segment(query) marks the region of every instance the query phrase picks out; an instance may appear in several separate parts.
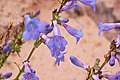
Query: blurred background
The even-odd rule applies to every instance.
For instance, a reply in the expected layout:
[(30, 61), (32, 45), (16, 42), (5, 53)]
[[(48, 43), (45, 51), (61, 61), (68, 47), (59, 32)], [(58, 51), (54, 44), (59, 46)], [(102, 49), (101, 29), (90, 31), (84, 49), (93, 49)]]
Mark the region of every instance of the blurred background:
[[(103, 32), (101, 36), (98, 36), (98, 28), (97, 24), (100, 19), (104, 22), (120, 22), (120, 0), (97, 0), (97, 5), (96, 3), (97, 8), (97, 12), (93, 12), (92, 8), (89, 7), (84, 5), (79, 2), (77, 3), (81, 6), (80, 10), (72, 9), (73, 10), (63, 12), (61, 15), (63, 17), (69, 18), (69, 20), (68, 24), (75, 28), (80, 29), (82, 28), (84, 33), (84, 37), (78, 42), (78, 44), (75, 43), (75, 38), (69, 35), (63, 27), (60, 28), (62, 34), (68, 42), (68, 44), (66, 47), (67, 54), (65, 56), (65, 62), (61, 62), (60, 66), (55, 66), (54, 63), (55, 59), (51, 57), (50, 51), (49, 50), (46, 45), (43, 44), (39, 46), (39, 48), (35, 50), (34, 54), (31, 59), (30, 62), (30, 66), (36, 71), (36, 75), (40, 77), (41, 80), (85, 80), (87, 72), (80, 68), (75, 66), (71, 63), (69, 59), (70, 55), (74, 55), (75, 56), (87, 65), (91, 65), (90, 66), (94, 65), (96, 58), (100, 58), (101, 60), (101, 64), (104, 60), (104, 54), (106, 54), (109, 49), (110, 42), (120, 33), (120, 29), (119, 28), (111, 30), (112, 31)], [(50, 23), (51, 23), (52, 15), (52, 11), (60, 6), (60, 4), (56, 1), (58, 0), (0, 0), (0, 34), (4, 34), (7, 28), (7, 24), (11, 21), (15, 22), (13, 23), (15, 29), (17, 25), (19, 25), (23, 18), (24, 17), (22, 17), (25, 13), (34, 11), (36, 9), (40, 9), (40, 13), (39, 17), (41, 21), (46, 21)], [(20, 57), (16, 54), (11, 54), (11, 55), (6, 62), (0, 72), (5, 73), (11, 71), (13, 72), (13, 76), (9, 79), (7, 80), (13, 80), (18, 73), (19, 71), (17, 67), (14, 63), (15, 61), (21, 67), (22, 67), (22, 63), (27, 57), (29, 53), (33, 46), (34, 42), (32, 39), (31, 41), (27, 42), (23, 45), (21, 50)], [(120, 69), (117, 60), (116, 63), (114, 67), (111, 67), (107, 64), (103, 70), (103, 73), (115, 74)], [(24, 74), (19, 78), (21, 79), (23, 75)], [(53, 33), (49, 34), (52, 35), (52, 34)], [(107, 79), (102, 79), (105, 80)]]

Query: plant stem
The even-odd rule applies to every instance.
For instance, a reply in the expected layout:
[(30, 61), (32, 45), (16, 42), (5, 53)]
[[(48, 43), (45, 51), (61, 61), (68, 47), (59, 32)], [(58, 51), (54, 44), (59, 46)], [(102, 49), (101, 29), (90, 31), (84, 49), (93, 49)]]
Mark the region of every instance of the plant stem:
[[(14, 80), (19, 80), (20, 75), (22, 74), (24, 70), (24, 65), (20, 70), (20, 71)], [(36, 48), (35, 46), (34, 46), (31, 51), (29, 55), (26, 60), (29, 61), (32, 55)], [(42, 39), (41, 39), (38, 41), (39, 45), (42, 43)]]
[[(20, 71), (14, 80), (19, 80), (19, 78), (21, 74), (24, 70), (24, 65), (20, 70)], [(28, 57), (27, 56), (27, 60), (28, 62), (31, 57), (36, 48), (34, 47), (33, 47)]]

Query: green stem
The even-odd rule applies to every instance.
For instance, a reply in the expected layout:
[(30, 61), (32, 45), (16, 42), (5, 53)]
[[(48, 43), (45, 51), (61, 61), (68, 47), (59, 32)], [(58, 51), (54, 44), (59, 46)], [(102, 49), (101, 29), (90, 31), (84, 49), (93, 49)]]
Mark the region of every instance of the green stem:
[[(14, 80), (19, 80), (20, 75), (21, 75), (24, 70), (24, 65), (20, 70), (20, 71)], [(27, 60), (28, 62), (31, 57), (36, 48), (34, 47), (33, 47), (28, 57), (27, 56)]]

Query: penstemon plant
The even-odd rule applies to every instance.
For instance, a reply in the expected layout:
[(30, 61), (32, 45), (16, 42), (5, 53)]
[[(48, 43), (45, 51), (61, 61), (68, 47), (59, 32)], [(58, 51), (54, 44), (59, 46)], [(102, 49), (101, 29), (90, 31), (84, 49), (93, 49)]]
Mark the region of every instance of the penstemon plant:
[[(40, 12), (39, 10), (35, 10), (34, 12), (27, 13), (22, 17), (24, 18), (22, 22), (20, 24), (18, 28), (16, 28), (15, 32), (11, 33), (10, 30), (12, 29), (13, 25), (13, 24), (11, 21), (8, 25), (8, 29), (5, 37), (2, 36), (4, 35), (0, 35), (0, 41), (3, 41), (3, 45), (1, 46), (0, 47), (0, 68), (2, 68), (5, 62), (10, 55), (11, 54), (15, 52), (20, 56), (19, 51), (20, 53), (21, 46), (28, 41), (32, 40), (31, 39), (35, 40), (34, 45), (34, 46), (29, 54), (29, 55), (26, 60), (24, 60), (22, 69), (15, 63), (19, 69), (19, 73), (17, 75), (14, 79), (14, 80), (18, 80), (22, 73), (24, 73), (23, 78), (20, 80), (40, 80), (40, 78), (34, 73), (36, 73), (35, 70), (30, 67), (29, 62), (31, 57), (34, 53), (35, 49), (38, 48), (41, 43), (45, 44), (49, 49), (53, 58), (55, 58), (55, 65), (60, 65), (60, 62), (64, 62), (64, 60), (65, 54), (68, 52), (65, 52), (66, 45), (68, 44), (67, 40), (62, 36), (59, 28), (62, 27), (72, 36), (76, 38), (76, 44), (77, 44), (79, 40), (83, 37), (83, 33), (82, 29), (76, 29), (67, 24), (67, 22), (70, 20), (67, 18), (65, 18), (60, 15), (62, 13), (75, 7), (75, 8), (80, 9), (80, 6), (76, 3), (78, 2), (83, 3), (83, 4), (92, 8), (95, 13), (96, 11), (96, 0), (56, 0), (61, 4), (59, 8), (53, 10), (52, 13), (52, 17), (51, 24), (47, 23), (48, 22), (43, 22), (36, 16), (40, 14)], [(120, 80), (120, 71), (113, 75), (107, 74), (103, 74), (103, 69), (107, 63), (111, 66), (114, 66), (115, 64), (115, 60), (116, 58), (118, 62), (120, 65), (120, 35), (118, 35), (117, 38), (112, 41), (110, 45), (110, 49), (107, 54), (104, 55), (105, 61), (100, 64), (101, 59), (97, 58), (94, 65), (92, 66), (87, 65), (83, 63), (78, 59), (74, 56), (70, 56), (70, 60), (74, 65), (82, 68), (87, 71), (87, 73), (86, 80), (100, 80), (105, 78), (109, 80)], [(105, 23), (99, 20), (98, 25), (99, 30), (98, 34), (100, 37), (101, 32), (104, 31), (108, 31), (114, 28), (120, 27), (120, 23)], [(12, 72), (8, 72), (5, 74), (0, 74), (0, 80), (2, 80), (10, 78), (12, 76)], [(51, 36), (46, 35), (50, 33), (53, 32), (53, 35)]]

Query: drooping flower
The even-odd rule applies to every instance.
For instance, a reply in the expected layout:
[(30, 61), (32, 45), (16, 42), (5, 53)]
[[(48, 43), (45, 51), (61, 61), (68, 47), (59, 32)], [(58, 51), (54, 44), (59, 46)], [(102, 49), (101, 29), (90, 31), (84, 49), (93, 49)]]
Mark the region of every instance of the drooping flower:
[(73, 64), (84, 69), (88, 68), (88, 66), (84, 64), (79, 60), (75, 57), (74, 56), (70, 56), (70, 59)]
[(115, 53), (113, 52), (111, 52), (111, 55), (109, 63), (110, 66), (114, 66), (115, 64)]
[(64, 61), (63, 57), (64, 59), (64, 54), (63, 53), (65, 49), (66, 44), (67, 46), (67, 42), (64, 38), (63, 36), (62, 38), (60, 31), (58, 27), (57, 21), (53, 21), (54, 26), (53, 30), (54, 32), (53, 31), (53, 36), (49, 38), (44, 34), (43, 33), (41, 37), (45, 40), (47, 45), (51, 52), (52, 57), (55, 57), (56, 59), (55, 65), (56, 64), (58, 64), (59, 66), (60, 61)]
[(119, 27), (120, 27), (120, 23), (104, 23), (101, 21), (99, 21), (98, 24), (99, 32), (98, 33), (99, 37), (102, 31), (108, 31), (114, 28)]
[(62, 25), (67, 31), (67, 32), (76, 38), (76, 43), (81, 39), (79, 38), (83, 37), (83, 33), (81, 29), (79, 30), (76, 29), (64, 23)]
[(12, 72), (8, 72), (8, 73), (1, 75), (1, 78), (6, 79), (10, 78), (12, 76)]
[(12, 41), (10, 39), (3, 48), (4, 49), (2, 50), (6, 52), (10, 50), (10, 46)]
[(103, 76), (109, 80), (120, 80), (120, 71), (119, 71), (115, 74), (117, 75), (113, 75), (105, 74)]
[(39, 80), (39, 78), (35, 75), (35, 71), (32, 69), (30, 67), (27, 60), (26, 62), (25, 60), (24, 65), (24, 78), (23, 76), (22, 80)]
[(96, 0), (79, 0), (80, 2), (84, 4), (93, 8), (94, 12), (96, 12), (96, 8), (95, 3), (96, 5)]
[(115, 41), (116, 41), (116, 45), (117, 47), (120, 46), (120, 35), (118, 35)]
[(24, 16), (25, 20), (25, 28), (23, 34), (23, 39), (27, 41), (31, 39), (31, 38), (35, 40), (39, 38), (39, 34), (42, 33), (47, 33), (51, 31), (52, 29), (52, 28), (48, 23), (44, 22), (39, 22), (41, 21), (37, 18), (36, 17), (32, 18), (29, 18), (31, 17), (27, 14)]
[(60, 11), (64, 11), (72, 9), (73, 7), (77, 7), (75, 8), (80, 9), (80, 7), (81, 6), (77, 5), (77, 1), (79, 0), (71, 0), (65, 4), (60, 10)]

